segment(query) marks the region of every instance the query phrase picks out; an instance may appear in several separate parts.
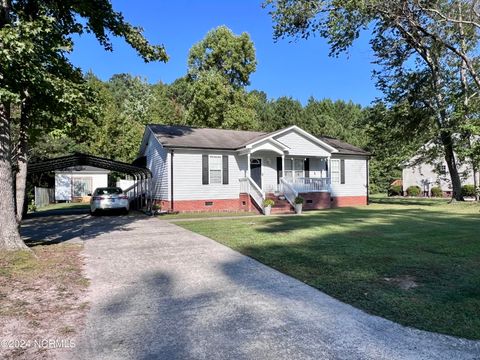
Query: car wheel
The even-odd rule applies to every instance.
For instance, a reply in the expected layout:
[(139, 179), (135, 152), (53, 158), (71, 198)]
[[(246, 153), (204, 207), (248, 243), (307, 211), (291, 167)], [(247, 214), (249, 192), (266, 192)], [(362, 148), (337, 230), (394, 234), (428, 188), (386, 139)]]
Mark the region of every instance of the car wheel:
[(128, 215), (129, 214), (129, 210), (130, 209), (126, 208), (124, 209), (123, 210), (123, 214)]
[(94, 211), (90, 210), (90, 214), (91, 216), (95, 216), (99, 213), (95, 210), (92, 210)]

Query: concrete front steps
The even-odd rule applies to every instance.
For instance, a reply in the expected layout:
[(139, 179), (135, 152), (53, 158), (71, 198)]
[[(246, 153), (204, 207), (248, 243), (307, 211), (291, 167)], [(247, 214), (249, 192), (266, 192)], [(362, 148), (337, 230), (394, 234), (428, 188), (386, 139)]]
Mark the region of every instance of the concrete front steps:
[(272, 193), (265, 194), (267, 199), (271, 199), (276, 203), (272, 206), (271, 213), (272, 214), (291, 214), (295, 213), (294, 209), (291, 205), (286, 199), (284, 200), (279, 199), (279, 197)]

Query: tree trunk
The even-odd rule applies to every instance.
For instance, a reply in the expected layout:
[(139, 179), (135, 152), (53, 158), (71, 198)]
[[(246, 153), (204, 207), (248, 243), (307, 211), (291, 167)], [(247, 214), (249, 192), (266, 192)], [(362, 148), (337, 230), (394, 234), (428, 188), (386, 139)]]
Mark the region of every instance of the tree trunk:
[(9, 104), (0, 104), (0, 201), (0, 250), (13, 250), (28, 249), (22, 240), (19, 234), (15, 211), (15, 200), (13, 194), (13, 184), (11, 160), (10, 116)]
[(17, 163), (17, 172), (15, 178), (15, 187), (16, 209), (17, 222), (20, 224), (23, 217), (23, 213), (25, 202), (25, 196), (27, 172), (27, 160), (28, 138), (27, 130), (28, 126), (28, 119), (29, 115), (28, 100), (25, 100), (21, 110), (20, 124), (19, 129), (19, 134), (16, 159)]
[(453, 141), (451, 134), (445, 131), (441, 131), (441, 140), (443, 145), (444, 151), (444, 156), (449, 170), (452, 186), (453, 191), (452, 195), (452, 199), (459, 201), (464, 201), (462, 194), (461, 187), (461, 182), (457, 167), (455, 156), (454, 154)]

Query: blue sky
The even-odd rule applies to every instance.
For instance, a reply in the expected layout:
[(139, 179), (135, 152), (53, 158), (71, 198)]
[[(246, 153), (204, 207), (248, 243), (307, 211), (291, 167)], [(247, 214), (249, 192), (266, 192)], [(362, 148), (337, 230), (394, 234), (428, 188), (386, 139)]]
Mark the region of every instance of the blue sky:
[(373, 55), (368, 43), (368, 36), (359, 39), (348, 53), (336, 58), (328, 58), (328, 46), (324, 40), (318, 37), (294, 42), (287, 40), (281, 40), (275, 43), (272, 37), (272, 22), (267, 10), (261, 7), (262, 0), (185, 0), (165, 1), (143, 0), (130, 1), (113, 0), (114, 9), (122, 12), (128, 21), (144, 28), (146, 37), (153, 43), (163, 43), (170, 57), (169, 63), (144, 63), (129, 46), (120, 39), (113, 39), (114, 52), (105, 52), (92, 36), (87, 34), (75, 40), (75, 48), (71, 56), (72, 62), (86, 71), (91, 70), (102, 79), (106, 80), (115, 73), (129, 73), (143, 77), (152, 83), (159, 81), (170, 83), (186, 73), (188, 52), (191, 46), (202, 39), (209, 30), (221, 25), (225, 25), (232, 29), (234, 33), (248, 32), (255, 45), (258, 64), (256, 72), (251, 76), (251, 89), (264, 90), (271, 99), (281, 96), (291, 96), (305, 103), (310, 96), (320, 99), (325, 98), (351, 100), (366, 106), (381, 94), (375, 89), (371, 75)]

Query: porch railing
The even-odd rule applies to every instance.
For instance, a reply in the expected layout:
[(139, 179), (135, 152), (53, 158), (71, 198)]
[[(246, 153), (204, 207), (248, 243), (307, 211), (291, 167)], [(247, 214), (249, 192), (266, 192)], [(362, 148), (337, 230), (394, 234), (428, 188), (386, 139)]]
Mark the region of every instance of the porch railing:
[(330, 187), (330, 178), (311, 178), (301, 177), (296, 179), (292, 181), (288, 180), (297, 193), (320, 192), (325, 192), (329, 191)]
[(288, 179), (282, 178), (281, 177), (280, 182), (281, 187), (280, 189), (289, 203), (293, 206), (295, 206), (295, 199), (298, 195), (298, 193), (293, 186), (294, 185), (287, 180)]
[(265, 199), (265, 194), (255, 182), (252, 178), (247, 176), (247, 177), (239, 179), (240, 183), (240, 192), (249, 194), (257, 205), (261, 210), (263, 213), (263, 202)]

